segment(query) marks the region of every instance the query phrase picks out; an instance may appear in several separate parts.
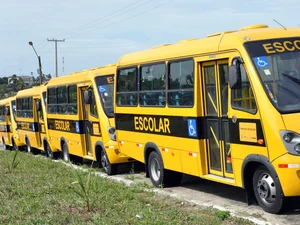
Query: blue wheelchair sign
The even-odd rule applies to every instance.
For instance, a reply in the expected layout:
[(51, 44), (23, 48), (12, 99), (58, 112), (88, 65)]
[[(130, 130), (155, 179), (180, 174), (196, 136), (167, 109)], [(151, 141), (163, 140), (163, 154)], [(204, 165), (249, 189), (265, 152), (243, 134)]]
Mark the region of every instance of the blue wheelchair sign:
[(196, 120), (194, 119), (188, 119), (188, 132), (190, 137), (197, 137), (197, 133)]

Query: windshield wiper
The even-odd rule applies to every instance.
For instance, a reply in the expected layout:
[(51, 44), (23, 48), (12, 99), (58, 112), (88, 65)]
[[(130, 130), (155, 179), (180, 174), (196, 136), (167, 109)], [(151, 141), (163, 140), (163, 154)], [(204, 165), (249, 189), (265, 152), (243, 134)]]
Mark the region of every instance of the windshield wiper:
[(300, 79), (293, 77), (291, 75), (284, 73), (282, 73), (282, 75), (288, 78), (296, 83), (300, 85)]

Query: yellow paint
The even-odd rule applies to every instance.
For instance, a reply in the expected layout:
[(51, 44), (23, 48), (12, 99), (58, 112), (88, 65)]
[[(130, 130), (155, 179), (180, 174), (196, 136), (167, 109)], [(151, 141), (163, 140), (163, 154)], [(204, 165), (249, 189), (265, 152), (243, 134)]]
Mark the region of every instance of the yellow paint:
[(256, 123), (249, 123), (241, 122), (239, 123), (240, 141), (251, 142), (257, 143), (257, 134)]

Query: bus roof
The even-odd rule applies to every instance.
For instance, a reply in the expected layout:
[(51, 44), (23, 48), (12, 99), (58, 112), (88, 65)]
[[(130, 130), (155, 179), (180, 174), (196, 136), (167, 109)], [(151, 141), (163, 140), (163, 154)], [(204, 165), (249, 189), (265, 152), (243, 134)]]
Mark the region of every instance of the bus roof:
[(226, 31), (209, 35), (205, 38), (199, 39), (195, 38), (186, 40), (182, 40), (174, 44), (166, 44), (154, 47), (150, 49), (138, 52), (131, 53), (127, 54), (120, 58), (117, 66), (128, 66), (132, 64), (140, 63), (144, 63), (164, 60), (169, 59), (173, 59), (185, 57), (191, 57), (197, 55), (206, 54), (210, 54), (225, 50), (236, 49), (240, 48), (244, 42), (249, 41), (277, 38), (296, 36), (300, 36), (300, 28), (289, 28), (285, 30), (284, 28), (270, 28), (266, 25), (260, 24), (262, 25), (255, 25), (244, 27), (239, 30), (235, 31)]
[(41, 91), (45, 90), (45, 84), (43, 84), (39, 86), (33, 86), (32, 88), (26, 89), (20, 91), (16, 94), (16, 98), (18, 98), (30, 96), (39, 96), (41, 93)]

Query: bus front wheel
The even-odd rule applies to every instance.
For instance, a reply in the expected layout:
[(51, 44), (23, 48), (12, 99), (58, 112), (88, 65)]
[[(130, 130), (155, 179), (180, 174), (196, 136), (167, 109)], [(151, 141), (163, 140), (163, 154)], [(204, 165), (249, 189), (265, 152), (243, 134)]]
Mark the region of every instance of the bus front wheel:
[(101, 166), (104, 170), (107, 175), (115, 175), (117, 172), (117, 166), (116, 164), (112, 164), (110, 163), (106, 153), (105, 150), (102, 150), (101, 153)]
[(284, 207), (284, 196), (282, 192), (281, 187), (279, 183), (264, 166), (259, 166), (256, 170), (253, 176), (253, 188), (255, 196), (259, 204), (266, 212), (273, 213), (275, 214), (280, 212)]
[(62, 153), (62, 157), (65, 162), (69, 162), (70, 161), (70, 157), (67, 143), (64, 143), (63, 146)]

